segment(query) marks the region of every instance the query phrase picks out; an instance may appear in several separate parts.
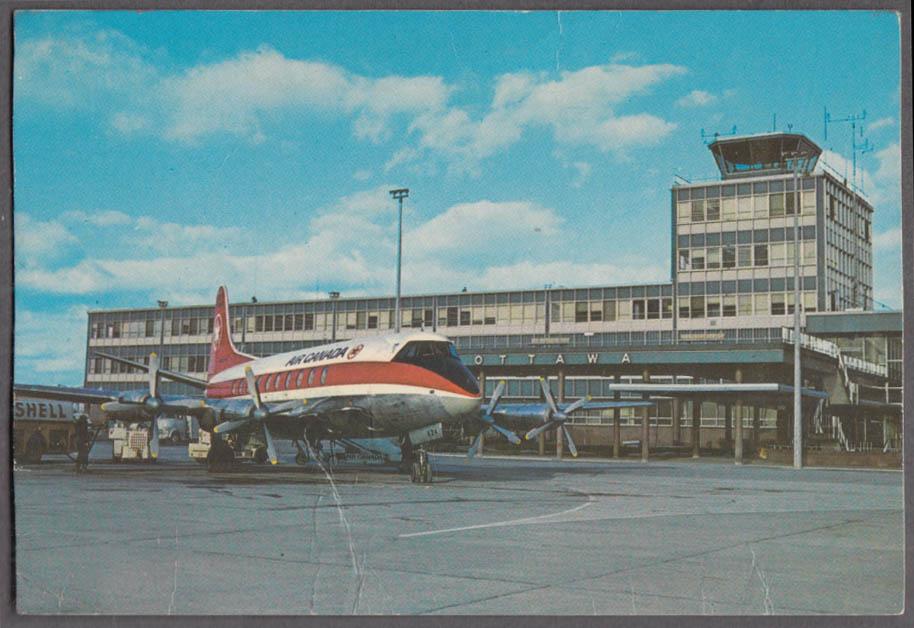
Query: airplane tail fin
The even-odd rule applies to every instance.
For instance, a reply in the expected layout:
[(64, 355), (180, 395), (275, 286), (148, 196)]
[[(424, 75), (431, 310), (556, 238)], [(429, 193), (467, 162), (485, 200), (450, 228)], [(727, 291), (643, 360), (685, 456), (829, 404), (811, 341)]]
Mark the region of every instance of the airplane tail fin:
[(241, 353), (236, 349), (231, 338), (231, 333), (228, 306), (227, 290), (224, 286), (220, 286), (217, 296), (213, 320), (213, 332), (207, 376), (209, 380), (215, 375), (233, 366), (253, 360), (253, 356)]

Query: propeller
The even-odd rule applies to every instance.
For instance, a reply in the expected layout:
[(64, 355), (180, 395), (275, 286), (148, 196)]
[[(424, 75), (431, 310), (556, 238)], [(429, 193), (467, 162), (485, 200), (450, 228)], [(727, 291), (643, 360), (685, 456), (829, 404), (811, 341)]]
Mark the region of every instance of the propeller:
[(498, 383), (493, 393), (492, 398), (482, 414), (478, 418), (486, 425), (477, 435), (473, 443), (467, 453), (468, 458), (471, 459), (475, 456), (481, 443), (485, 431), (489, 428), (493, 428), (504, 436), (512, 443), (516, 445), (521, 443), (521, 440), (512, 432), (496, 424), (493, 414), (504, 391), (505, 385), (504, 379)]
[(549, 407), (544, 415), (544, 424), (532, 429), (525, 434), (525, 439), (530, 440), (535, 438), (548, 429), (553, 428), (561, 430), (567, 442), (572, 455), (576, 457), (578, 453), (575, 445), (565, 424), (573, 413), (584, 406), (591, 400), (590, 396), (579, 399), (566, 406), (563, 410), (558, 407), (552, 395), (551, 390), (547, 382), (541, 378), (540, 382), (546, 400)]
[(266, 423), (266, 419), (274, 413), (262, 400), (256, 379), (250, 366), (246, 366), (245, 371), (247, 385), (253, 404), (248, 416), (243, 419), (223, 422), (213, 428), (213, 433), (223, 433), (235, 430), (249, 424), (254, 421), (259, 422), (264, 434), (268, 458), (271, 464), (277, 464), (277, 455), (272, 436)]

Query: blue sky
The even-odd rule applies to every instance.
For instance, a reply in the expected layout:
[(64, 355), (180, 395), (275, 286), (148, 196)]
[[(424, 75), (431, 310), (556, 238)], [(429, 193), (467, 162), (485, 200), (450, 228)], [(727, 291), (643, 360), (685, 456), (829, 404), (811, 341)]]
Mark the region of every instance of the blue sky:
[(209, 304), (223, 282), (234, 300), (310, 298), (337, 289), (345, 296), (393, 294), (395, 285), (396, 207), (387, 190), (410, 187), (404, 213), (403, 294), (570, 285), (576, 286), (669, 280), (669, 189), (676, 174), (696, 181), (717, 174), (701, 133), (762, 133), (776, 128), (803, 132), (825, 149), (824, 159), (850, 178), (849, 126), (832, 124), (824, 140), (823, 106), (836, 118), (867, 110), (863, 127), (875, 150), (858, 157), (859, 178), (876, 210), (874, 233), (876, 300), (901, 308), (900, 96), (899, 29), (895, 14), (868, 12), (323, 12), (18, 12), (15, 21), (14, 77), (15, 365), (17, 382), (78, 384), (82, 381), (87, 309), (151, 307), (158, 298), (177, 304)]

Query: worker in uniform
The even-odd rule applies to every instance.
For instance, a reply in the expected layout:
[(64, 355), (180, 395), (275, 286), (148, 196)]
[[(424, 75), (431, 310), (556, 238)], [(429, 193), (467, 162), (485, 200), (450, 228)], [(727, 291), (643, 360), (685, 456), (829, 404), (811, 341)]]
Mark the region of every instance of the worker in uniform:
[(80, 413), (76, 419), (76, 433), (77, 457), (75, 470), (77, 474), (88, 470), (89, 442), (89, 423), (87, 415)]

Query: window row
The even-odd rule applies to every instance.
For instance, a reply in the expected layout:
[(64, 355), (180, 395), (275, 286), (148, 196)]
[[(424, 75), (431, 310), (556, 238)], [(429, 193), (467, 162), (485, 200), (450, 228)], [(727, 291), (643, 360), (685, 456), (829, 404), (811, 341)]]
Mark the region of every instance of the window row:
[[(679, 297), (678, 302), (678, 314), (681, 319), (711, 318), (745, 316), (760, 316), (794, 314), (794, 293), (765, 293), (765, 294), (702, 296)], [(817, 297), (815, 292), (804, 292), (802, 296), (802, 307), (804, 312), (816, 312)]]
[[(780, 193), (774, 194), (748, 197), (698, 200), (677, 203), (677, 224), (723, 221), (754, 218), (774, 218), (794, 215), (795, 197), (793, 193)], [(814, 214), (816, 208), (815, 191), (803, 191), (801, 195), (801, 214)]]
[[(200, 355), (192, 355), (190, 356), (165, 356), (161, 358), (160, 368), (185, 373), (207, 373), (208, 361), (208, 356)], [(88, 362), (88, 372), (96, 374), (119, 374), (144, 373), (140, 369), (104, 358), (91, 358)], [(149, 365), (149, 355), (133, 360)]]
[[(795, 241), (793, 227), (779, 227), (770, 229), (764, 228), (760, 229), (686, 234), (679, 234), (676, 239), (677, 248), (687, 248), (691, 247), (762, 243), (790, 241)], [(800, 227), (799, 234), (801, 240), (816, 240), (816, 225), (807, 225)]]
[[(257, 389), (262, 393), (308, 388), (326, 384), (330, 366), (307, 368), (257, 376), (256, 381)], [(232, 383), (231, 392), (232, 396), (243, 396), (248, 394), (246, 379), (239, 379)]]
[[(678, 269), (682, 271), (724, 269), (740, 267), (750, 267), (794, 265), (795, 261), (795, 242), (766, 244), (688, 249), (680, 249), (678, 253)], [(808, 241), (801, 244), (801, 264), (816, 264), (816, 243)]]
[(571, 322), (579, 323), (588, 322), (616, 321), (672, 318), (672, 298), (655, 299), (610, 300), (598, 301), (580, 301), (573, 303), (553, 303), (550, 320), (554, 323)]
[[(713, 199), (719, 197), (727, 198), (737, 196), (764, 195), (770, 193), (792, 192), (794, 188), (793, 178), (768, 181), (758, 181), (750, 183), (713, 185), (691, 188), (675, 188), (677, 202), (704, 199)], [(811, 177), (802, 178), (800, 188), (804, 190), (813, 191), (815, 187), (815, 179)]]
[(203, 335), (212, 333), (213, 320), (209, 317), (185, 317), (179, 318), (166, 319), (164, 333), (162, 335), (161, 320), (150, 319), (133, 321), (97, 321), (90, 324), (90, 338), (155, 338), (160, 336)]

